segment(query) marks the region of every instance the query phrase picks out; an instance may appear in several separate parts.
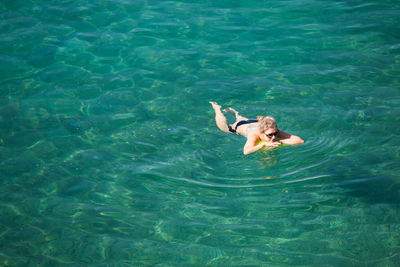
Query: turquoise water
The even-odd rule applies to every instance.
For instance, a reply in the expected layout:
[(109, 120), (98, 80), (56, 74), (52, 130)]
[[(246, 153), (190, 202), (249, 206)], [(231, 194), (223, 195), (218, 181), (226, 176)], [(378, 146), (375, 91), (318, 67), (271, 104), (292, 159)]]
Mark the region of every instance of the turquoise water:
[[(0, 265), (5, 266), (398, 266), (400, 259), (400, 148), (400, 3), (396, 1), (253, 1), (140, 1), (2, 0), (0, 7)], [(232, 106), (251, 119), (259, 115), (273, 115), (277, 120), (279, 128), (303, 138), (306, 144), (243, 156), (244, 138), (223, 133), (217, 129), (209, 100), (216, 101), (224, 107)]]

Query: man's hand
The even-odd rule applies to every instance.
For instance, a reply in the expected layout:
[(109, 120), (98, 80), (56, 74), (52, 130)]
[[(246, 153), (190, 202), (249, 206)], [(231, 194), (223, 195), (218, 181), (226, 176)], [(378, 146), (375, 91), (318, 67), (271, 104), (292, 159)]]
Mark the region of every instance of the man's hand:
[(272, 148), (270, 147), (276, 147), (280, 145), (282, 143), (279, 141), (275, 141), (273, 142), (265, 142), (261, 143), (265, 146), (264, 147)]

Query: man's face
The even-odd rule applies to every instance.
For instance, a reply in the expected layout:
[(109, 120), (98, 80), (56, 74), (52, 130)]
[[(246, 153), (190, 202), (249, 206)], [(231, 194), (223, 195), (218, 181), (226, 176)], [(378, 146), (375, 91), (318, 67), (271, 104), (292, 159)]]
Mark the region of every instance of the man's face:
[(276, 137), (279, 131), (278, 129), (274, 128), (270, 128), (264, 131), (264, 135), (267, 141), (271, 141), (275, 140)]

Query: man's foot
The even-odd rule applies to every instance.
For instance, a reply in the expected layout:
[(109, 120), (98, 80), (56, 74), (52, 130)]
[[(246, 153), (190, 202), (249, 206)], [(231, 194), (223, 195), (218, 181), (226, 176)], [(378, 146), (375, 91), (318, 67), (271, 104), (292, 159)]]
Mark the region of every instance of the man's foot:
[(211, 101), (208, 102), (212, 105), (212, 106), (214, 110), (220, 110), (221, 108), (221, 106), (215, 102)]
[(238, 111), (237, 111), (234, 109), (230, 107), (229, 108), (222, 110), (225, 112), (229, 112), (236, 115), (237, 116), (238, 115)]

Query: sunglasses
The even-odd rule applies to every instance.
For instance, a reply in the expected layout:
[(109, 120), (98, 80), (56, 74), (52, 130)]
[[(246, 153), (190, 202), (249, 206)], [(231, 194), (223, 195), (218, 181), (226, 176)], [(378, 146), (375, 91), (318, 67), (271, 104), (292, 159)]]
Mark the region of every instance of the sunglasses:
[(278, 131), (269, 134), (265, 134), (266, 136), (270, 138), (277, 135), (279, 132), (279, 130), (276, 130)]

